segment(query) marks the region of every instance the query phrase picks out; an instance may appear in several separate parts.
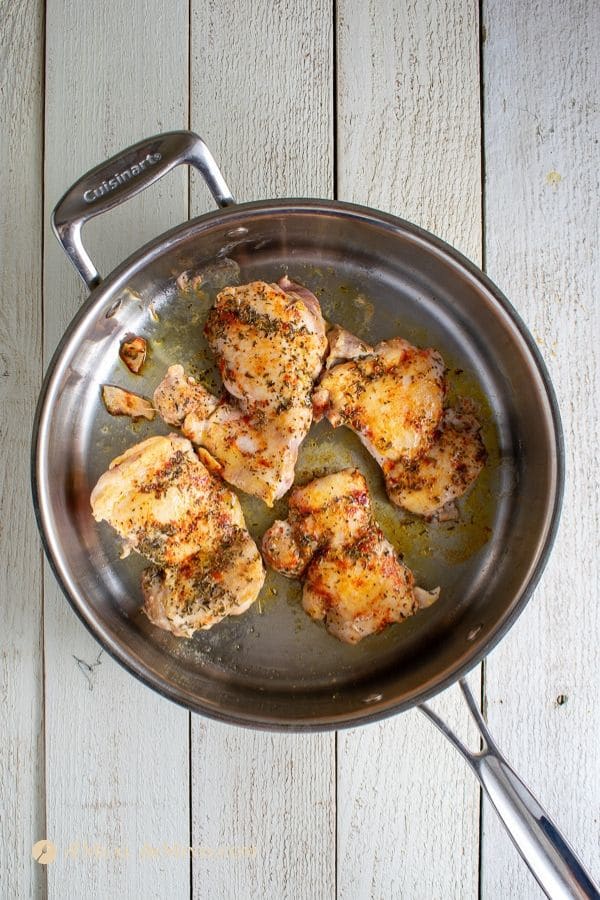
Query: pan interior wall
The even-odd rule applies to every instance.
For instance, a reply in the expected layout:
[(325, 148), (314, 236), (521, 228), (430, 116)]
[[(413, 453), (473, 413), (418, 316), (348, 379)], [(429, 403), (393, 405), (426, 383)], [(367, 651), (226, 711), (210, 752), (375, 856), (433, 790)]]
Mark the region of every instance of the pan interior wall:
[[(195, 707), (248, 720), (326, 723), (404, 704), (449, 676), (490, 637), (517, 604), (543, 548), (550, 521), (556, 462), (550, 410), (538, 369), (513, 322), (482, 283), (436, 245), (429, 245), (418, 233), (332, 210), (257, 210), (251, 205), (204, 218), (177, 230), (159, 254), (155, 245), (118, 269), (96, 293), (80, 321), (77, 339), (67, 342), (60, 384), (53, 386), (54, 407), (47, 445), (50, 521), (61, 537), (62, 563), (78, 593), (76, 604), (134, 670), (160, 679), (166, 691)], [(354, 464), (367, 476), (379, 524), (425, 588), (442, 587), (439, 602), (405, 622), (352, 647), (339, 643), (301, 611), (301, 585), (270, 572), (259, 601), (247, 612), (185, 642), (153, 628), (139, 612), (141, 558), (119, 559), (120, 546), (110, 528), (94, 523), (89, 510), (89, 492), (112, 458), (137, 441), (168, 430), (158, 422), (138, 424), (108, 416), (100, 400), (100, 386), (109, 381), (150, 397), (168, 365), (178, 362), (214, 390), (220, 382), (203, 336), (203, 322), (218, 290), (226, 283), (278, 279), (284, 273), (310, 287), (319, 296), (326, 319), (340, 324), (372, 343), (400, 334), (415, 344), (439, 348), (449, 368), (449, 402), (468, 396), (478, 407), (489, 457), (485, 471), (461, 506), (459, 523), (427, 523), (403, 514), (388, 503), (380, 470), (355, 436), (344, 428), (333, 430), (325, 421), (313, 427), (302, 448), (297, 470), (297, 482)], [(132, 332), (148, 337), (151, 353), (142, 377), (129, 373), (117, 358), (121, 339)], [(257, 499), (240, 496), (249, 528), (257, 540), (274, 519), (287, 515), (285, 498), (270, 511)], [(182, 271), (204, 274), (200, 288), (184, 290), (176, 282)]]

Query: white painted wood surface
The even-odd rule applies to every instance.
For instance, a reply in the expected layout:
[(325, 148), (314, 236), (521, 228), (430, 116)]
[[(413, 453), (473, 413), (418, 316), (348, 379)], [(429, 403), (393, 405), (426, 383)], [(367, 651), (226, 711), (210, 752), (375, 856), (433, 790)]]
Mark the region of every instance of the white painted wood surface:
[[(235, 195), (242, 201), (272, 196), (333, 196), (333, 49), (331, 4), (325, 0), (285, 0), (274, 5), (268, 0), (252, 3), (252, 14), (244, 17), (236, 0), (192, 0), (192, 127), (206, 139)], [(192, 717), (192, 844), (198, 846), (238, 848), (226, 865), (218, 865), (210, 856), (193, 858), (194, 898), (264, 897), (332, 897), (335, 892), (335, 735), (308, 735), (266, 734), (216, 724)], [(211, 207), (204, 187), (194, 184), (191, 209), (195, 215)]]
[[(43, 365), (84, 294), (49, 231), (48, 214), (64, 189), (88, 167), (145, 134), (190, 125), (205, 136), (239, 199), (291, 195), (333, 195), (336, 169), (338, 196), (390, 210), (426, 226), (481, 262), (482, 226), (479, 30), (477, 6), (468, 0), (388, 0), (328, 1), (206, 0), (88, 4), (48, 0), (43, 85), (43, 3), (0, 4), (1, 219), (2, 370), (0, 374), (3, 456), (1, 533), (3, 637), (0, 687), (6, 724), (0, 755), (1, 892), (11, 896), (46, 896), (53, 897), (333, 897), (354, 898), (539, 897), (539, 891), (485, 806), (479, 860), (479, 794), (469, 772), (432, 728), (414, 714), (352, 732), (308, 737), (253, 733), (194, 718), (146, 690), (106, 657), (71, 612), (46, 570), (44, 648), (41, 644), (41, 564), (29, 503), (27, 445), (42, 360), (42, 154), (45, 141), (43, 293)], [(597, 582), (598, 484), (598, 191), (600, 120), (597, 96), (599, 12), (594, 0), (524, 4), (484, 0), (483, 11), (485, 214), (485, 257), (489, 271), (511, 298), (538, 338), (556, 384), (566, 426), (568, 481), (563, 524), (550, 567), (528, 610), (487, 663), (485, 686), (489, 718), (500, 744), (598, 876), (599, 872), (599, 714), (595, 699), (599, 678)], [(85, 240), (102, 270), (188, 213), (187, 177), (181, 171), (90, 228)], [(46, 835), (57, 843), (58, 858), (47, 870), (30, 860), (31, 842)], [(437, 704), (463, 734), (470, 732), (457, 699), (447, 695)], [(204, 192), (193, 178), (190, 208), (195, 214), (210, 206)], [(191, 865), (185, 847), (199, 847)]]
[(41, 307), (43, 59), (43, 31), (40, 4), (35, 0), (0, 7), (0, 516), (0, 760), (0, 882), (9, 897), (44, 896), (45, 870), (31, 860), (31, 846), (45, 834), (43, 735), (42, 561), (28, 486), (30, 429), (41, 379), (42, 312)]
[[(170, 857), (165, 845), (187, 845), (189, 838), (189, 714), (146, 689), (103, 653), (72, 612), (47, 570), (45, 630), (46, 670), (46, 798), (48, 834), (59, 848), (58, 860), (48, 867), (49, 896), (56, 898), (113, 897), (180, 897), (189, 895), (189, 855)], [(59, 1), (47, 3), (46, 68), (46, 220), (61, 193), (88, 168), (144, 135), (186, 125), (188, 100), (187, 53), (188, 13), (184, 2), (84, 3)], [(152, 191), (93, 223), (83, 237), (102, 273), (113, 267), (129, 250), (187, 216), (187, 179), (183, 170), (160, 182)], [(45, 363), (85, 294), (47, 225), (44, 282)]]
[[(479, 75), (479, 26), (477, 13), (472, 2), (432, 2), (427, 4), (378, 0), (360, 5), (344, 0), (339, 4), (338, 59), (338, 177), (339, 197), (390, 211), (434, 231), (479, 263), (481, 254), (481, 209)], [(468, 898), (478, 895), (479, 790), (456, 753), (416, 711), (382, 723), (338, 735), (338, 886), (342, 898), (399, 897), (416, 898), (445, 897)], [(439, 699), (437, 709), (465, 736), (473, 733), (458, 692), (449, 692)], [(472, 674), (472, 684), (476, 689), (479, 675)]]
[[(486, 198), (486, 258), (488, 271), (515, 304), (541, 347), (556, 388), (565, 430), (567, 483), (560, 531), (548, 568), (521, 620), (486, 662), (487, 715), (498, 742), (595, 874), (600, 878), (600, 656), (598, 646), (600, 627), (598, 544), (600, 514), (598, 436), (600, 432), (600, 268), (599, 264), (600, 174), (600, 58), (596, 41), (600, 32), (600, 6), (596, 3), (553, 0), (530, 8), (527, 15), (518, 0), (489, 0), (483, 5), (486, 40), (484, 46)], [(517, 857), (488, 807), (484, 808), (482, 897), (539, 897), (542, 893)]]

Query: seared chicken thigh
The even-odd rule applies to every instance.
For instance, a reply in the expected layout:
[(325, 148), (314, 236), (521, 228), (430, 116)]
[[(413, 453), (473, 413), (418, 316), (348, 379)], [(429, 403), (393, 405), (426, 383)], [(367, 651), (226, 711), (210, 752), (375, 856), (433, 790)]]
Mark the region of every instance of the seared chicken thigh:
[(327, 344), (324, 323), (317, 298), (306, 288), (282, 277), (279, 286), (259, 282), (227, 288), (219, 294), (207, 320), (206, 333), (217, 358), (225, 386), (234, 398), (220, 401), (184, 373), (182, 366), (171, 366), (154, 395), (155, 408), (166, 422), (181, 427), (184, 434), (205, 451), (203, 459), (227, 481), (244, 491), (259, 497), (270, 506), (288, 490), (292, 483), (299, 448), (312, 423), (311, 393), (315, 378), (320, 373)]
[(373, 348), (337, 325), (328, 332), (329, 348), (325, 374), (313, 394), (315, 417), (326, 416), (334, 427), (344, 424), (354, 430), (382, 468), (390, 501), (411, 512), (428, 518), (457, 513), (450, 505), (465, 493), (476, 479), (485, 461), (486, 453), (480, 434), (480, 425), (471, 413), (444, 409), (445, 370), (443, 361), (438, 351), (418, 349), (398, 337)]
[(91, 494), (92, 512), (97, 521), (106, 520), (125, 541), (126, 551), (135, 550), (162, 568), (152, 570), (144, 576), (145, 612), (154, 623), (177, 634), (191, 634), (196, 628), (207, 627), (229, 614), (237, 614), (255, 600), (264, 580), (264, 573), (258, 550), (246, 530), (243, 514), (237, 497), (207, 470), (185, 438), (173, 435), (152, 437), (130, 448), (111, 463), (109, 470), (101, 476)]
[(300, 444), (310, 428), (312, 413), (308, 407), (298, 405), (269, 416), (258, 409), (252, 414), (243, 413), (237, 406), (222, 402), (208, 420), (193, 413), (187, 416), (183, 428), (183, 433), (207, 452), (199, 451), (209, 468), (230, 483), (247, 493), (261, 498), (270, 507), (290, 489), (294, 479), (294, 471)]
[(447, 518), (457, 511), (450, 509), (455, 500), (463, 495), (477, 478), (486, 460), (486, 451), (480, 433), (480, 425), (474, 415), (447, 408), (439, 432), (429, 448), (417, 459), (392, 463), (384, 467), (386, 486), (390, 500), (397, 505), (413, 513), (430, 518), (444, 509)]
[(111, 462), (109, 469), (101, 476), (91, 494), (92, 513), (97, 521), (106, 520), (125, 541), (127, 551), (133, 549), (160, 565), (176, 565), (195, 553), (213, 554), (222, 542), (223, 534), (235, 526), (244, 528), (243, 514), (237, 497), (209, 473), (198, 458), (189, 441), (175, 434), (149, 438), (131, 447)]
[(359, 538), (353, 545), (327, 549), (308, 567), (302, 595), (303, 607), (311, 618), (324, 621), (328, 631), (342, 642), (353, 644), (370, 635), (380, 632), (388, 625), (402, 621), (416, 612), (419, 606), (414, 589), (414, 579), (410, 570), (400, 562), (392, 546), (384, 537), (378, 528), (374, 527)]
[(236, 287), (229, 287), (220, 292), (207, 320), (205, 332), (216, 358), (226, 390), (237, 399), (244, 410), (251, 406), (259, 406), (266, 411), (279, 412), (293, 405), (309, 405), (313, 384), (321, 370), (327, 346), (325, 326), (317, 299), (305, 289), (286, 278), (281, 280), (284, 287), (259, 281)]
[(209, 469), (245, 492), (259, 497), (269, 506), (286, 492), (292, 484), (299, 446), (309, 429), (312, 421), (312, 411), (307, 405), (293, 406), (280, 412), (266, 412), (260, 407), (246, 413), (234, 402), (220, 401), (190, 377), (186, 377), (181, 366), (175, 365), (170, 367), (154, 394), (154, 404), (161, 417), (168, 423), (180, 427), (184, 435), (201, 448), (200, 455)]
[(299, 577), (316, 552), (325, 547), (338, 548), (350, 544), (368, 529), (372, 523), (370, 500), (365, 479), (358, 469), (347, 468), (336, 473), (313, 480), (304, 486), (296, 487), (290, 496), (288, 519), (284, 521), (278, 519), (264, 535), (262, 544), (263, 554), (268, 564), (288, 577)]
[(252, 605), (264, 581), (264, 569), (256, 544), (245, 529), (233, 529), (213, 556), (207, 558), (202, 554), (193, 555), (176, 567), (163, 569), (152, 567), (143, 572), (142, 581), (145, 613), (154, 624), (179, 636), (191, 637), (194, 631), (208, 629), (228, 616), (240, 615)]
[(371, 348), (337, 328), (334, 347), (337, 359), (344, 342), (350, 346), (353, 357), (350, 361), (337, 364), (327, 371), (313, 394), (313, 403), (316, 419), (326, 416), (334, 427), (346, 425), (356, 432), (361, 440), (380, 465), (400, 459), (414, 459), (430, 444), (442, 418), (445, 385), (443, 360), (437, 351), (430, 349), (420, 350), (399, 337), (383, 342)]
[(389, 624), (401, 621), (437, 599), (438, 591), (427, 592), (415, 587), (412, 572), (403, 564), (373, 519), (366, 480), (357, 469), (346, 469), (295, 489), (290, 496), (288, 521), (276, 521), (263, 537), (263, 555), (268, 564), (289, 577), (304, 577), (302, 605), (311, 618), (324, 621), (328, 631), (343, 642), (354, 643), (385, 628)]

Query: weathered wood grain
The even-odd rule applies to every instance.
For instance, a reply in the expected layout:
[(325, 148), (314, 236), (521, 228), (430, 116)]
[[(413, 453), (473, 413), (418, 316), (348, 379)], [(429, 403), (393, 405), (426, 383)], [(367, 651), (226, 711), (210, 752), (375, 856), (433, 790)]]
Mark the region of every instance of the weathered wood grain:
[[(3, 452), (0, 599), (5, 623), (0, 680), (3, 738), (0, 754), (1, 885), (12, 896), (44, 896), (47, 873), (49, 896), (186, 896), (189, 890), (188, 716), (143, 688), (104, 655), (73, 616), (46, 570), (47, 832), (44, 801), (43, 672), (40, 557), (29, 500), (28, 443), (42, 360), (41, 285), (43, 3), (0, 4), (0, 274), (0, 404)], [(562, 528), (548, 571), (525, 614), (487, 663), (487, 716), (501, 746), (596, 874), (600, 877), (598, 733), (597, 587), (599, 378), (598, 334), (599, 60), (594, 41), (600, 30), (599, 8), (590, 0), (524, 4), (484, 0), (486, 266), (529, 323), (545, 354), (559, 395), (567, 440), (568, 481)], [(337, 2), (338, 195), (393, 211), (434, 230), (479, 262), (481, 254), (477, 10), (468, 0)], [(333, 73), (331, 4), (320, 0), (236, 3), (192, 0), (192, 126), (206, 138), (238, 198), (333, 194)], [(84, 294), (50, 232), (47, 215), (64, 189), (86, 168), (144, 134), (188, 125), (188, 3), (82, 4), (49, 0), (47, 15), (44, 362)], [(192, 825), (194, 896), (329, 897), (335, 890), (335, 749), (333, 737), (255, 734), (195, 718), (192, 727)], [(338, 736), (337, 891), (343, 897), (474, 897), (477, 893), (478, 792), (464, 766), (429, 724), (413, 715)], [(186, 176), (181, 171), (89, 229), (85, 239), (103, 272), (136, 246), (187, 215)], [(483, 809), (481, 893), (484, 898), (539, 897), (539, 891), (488, 808)], [(46, 835), (57, 843), (59, 858), (47, 870), (30, 860), (32, 842)], [(469, 732), (458, 699), (443, 696), (437, 704), (462, 733)], [(203, 188), (193, 180), (193, 212), (210, 207)]]
[[(526, 320), (543, 352), (555, 384), (565, 430), (567, 482), (561, 528), (546, 574), (520, 621), (488, 660), (486, 684), (488, 717), (497, 741), (594, 873), (600, 879), (600, 767), (598, 758), (600, 654), (597, 636), (600, 630), (598, 543), (600, 517), (598, 437), (600, 430), (600, 358), (597, 339), (600, 331), (599, 174), (600, 107), (598, 102), (600, 7), (590, 0), (522, 4), (513, 0), (485, 0), (484, 9), (485, 208), (487, 269)], [(482, 893), (484, 898), (542, 896), (486, 805), (483, 818)]]
[[(47, 871), (50, 897), (180, 897), (189, 894), (189, 852), (178, 848), (189, 846), (189, 717), (185, 712), (146, 689), (105, 655), (77, 620), (47, 570), (45, 639), (46, 657), (47, 773), (48, 835), (57, 843), (59, 857)], [(49, 1), (47, 11), (45, 329), (45, 361), (84, 295), (66, 258), (49, 232), (48, 215), (65, 188), (92, 165), (137, 139), (164, 129), (186, 127), (188, 107), (188, 5), (183, 2), (86, 3)], [(186, 174), (181, 170), (116, 212), (96, 221), (83, 236), (102, 272), (108, 271), (131, 250), (187, 216)]]
[[(333, 188), (333, 156), (332, 7), (324, 0), (269, 2), (261, 0), (246, 3), (192, 1), (192, 125), (210, 145), (234, 193), (241, 201), (272, 196), (331, 196)], [(236, 897), (331, 897), (335, 890), (335, 760), (333, 735), (269, 735), (223, 726), (192, 718), (192, 746), (193, 843), (206, 851), (193, 859), (194, 897), (228, 898)], [(205, 191), (194, 185), (193, 213), (209, 208)], [(220, 859), (211, 854), (231, 850), (231, 858)]]
[[(239, 202), (272, 197), (333, 196), (333, 88), (332, 7), (326, 0), (251, 0), (242, 7), (233, 0), (192, 0), (192, 125), (208, 143)], [(196, 214), (211, 208), (211, 203), (196, 185), (193, 192), (193, 208)]]
[[(472, 2), (396, 2), (377, 0), (362, 4), (338, 0), (338, 48), (338, 196), (390, 211), (434, 231), (479, 263), (481, 254), (481, 203), (478, 15)], [(479, 789), (453, 749), (415, 712), (338, 737), (338, 886), (342, 898), (395, 897), (417, 898), (478, 896)], [(438, 699), (437, 707), (464, 736), (473, 733), (458, 695), (450, 693)]]
[(27, 0), (21, 4), (0, 4), (0, 273), (0, 561), (0, 605), (2, 624), (0, 643), (0, 810), (0, 879), (5, 897), (44, 896), (45, 870), (31, 859), (32, 844), (45, 836), (43, 722), (42, 584), (41, 555), (29, 490), (29, 442), (32, 421), (41, 378), (41, 268), (43, 68), (43, 3)]
[(208, 885), (210, 899), (239, 897), (329, 898), (335, 896), (335, 748), (333, 735), (288, 735), (256, 733), (195, 718), (193, 722), (192, 762), (193, 808), (193, 896), (206, 897)]
[(469, 0), (422, 2), (418, 0), (371, 0), (362, 4), (338, 0), (337, 132), (338, 188), (339, 199), (361, 201), (416, 222), (454, 245), (473, 260), (481, 262), (481, 209), (479, 71), (479, 24), (477, 6)]

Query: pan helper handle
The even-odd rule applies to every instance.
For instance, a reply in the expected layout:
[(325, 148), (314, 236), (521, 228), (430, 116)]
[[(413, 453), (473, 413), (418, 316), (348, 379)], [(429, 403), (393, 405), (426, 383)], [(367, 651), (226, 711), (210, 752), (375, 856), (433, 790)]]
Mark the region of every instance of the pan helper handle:
[(496, 746), (466, 681), (461, 679), (459, 684), (471, 714), (478, 728), (483, 748), (478, 752), (471, 752), (427, 704), (418, 707), (450, 741), (468, 762), (507, 830), (513, 842), (542, 889), (551, 900), (599, 900), (600, 893), (573, 850), (535, 798), (513, 770)]
[(190, 131), (175, 131), (154, 136), (138, 142), (88, 172), (67, 191), (55, 208), (52, 215), (52, 227), (69, 258), (90, 291), (100, 283), (101, 277), (83, 245), (81, 235), (82, 226), (90, 219), (113, 208), (139, 193), (180, 164), (192, 165), (200, 172), (218, 206), (223, 207), (234, 204), (234, 199), (209, 149), (199, 136)]

